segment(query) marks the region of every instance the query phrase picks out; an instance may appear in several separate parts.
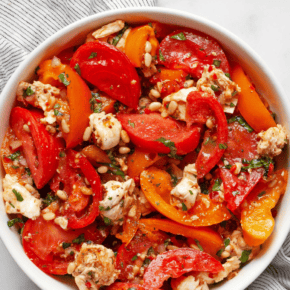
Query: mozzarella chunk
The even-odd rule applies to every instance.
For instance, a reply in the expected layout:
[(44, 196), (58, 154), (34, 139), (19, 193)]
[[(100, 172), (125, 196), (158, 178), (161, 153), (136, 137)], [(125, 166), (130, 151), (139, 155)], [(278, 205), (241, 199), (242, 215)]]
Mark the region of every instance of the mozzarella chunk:
[(193, 207), (194, 204), (198, 195), (201, 191), (197, 181), (197, 172), (195, 166), (195, 164), (189, 164), (184, 168), (183, 177), (179, 184), (174, 188), (172, 189), (171, 194), (174, 198), (174, 202), (176, 202), (176, 206), (183, 209), (184, 211), (184, 205), (186, 206), (187, 210), (188, 210)]
[(111, 113), (107, 114), (106, 115), (104, 111), (100, 113), (95, 113), (91, 114), (89, 118), (90, 120), (90, 126), (95, 136), (97, 145), (99, 145), (102, 150), (108, 150), (118, 145), (120, 138), (122, 127), (120, 123)]
[(118, 32), (124, 28), (125, 24), (126, 23), (122, 20), (118, 20), (103, 26), (99, 29), (93, 32), (92, 34), (95, 39), (102, 38), (110, 35), (114, 33)]
[(239, 269), (240, 265), (241, 262), (237, 256), (234, 256), (229, 259), (223, 264), (224, 270), (216, 274), (215, 275), (213, 278), (215, 282), (216, 283), (221, 281), (225, 278), (232, 272), (238, 269)]
[(149, 214), (155, 210), (149, 202), (144, 194), (142, 190), (140, 190), (137, 188), (135, 188), (135, 193), (137, 193), (139, 204), (142, 216), (148, 215)]
[(240, 87), (234, 82), (229, 79), (221, 69), (213, 68), (209, 73), (209, 66), (205, 66), (204, 71), (201, 78), (197, 82), (196, 86), (198, 90), (205, 92), (215, 96), (215, 92), (212, 88), (218, 89), (221, 93), (218, 97), (218, 100), (223, 107), (225, 112), (229, 113), (233, 113), (238, 101), (237, 94), (241, 92)]
[[(115, 267), (115, 259), (114, 252), (110, 249), (107, 248), (102, 245), (97, 245), (93, 244), (89, 245), (84, 243), (81, 248), (80, 252), (76, 256), (74, 262), (70, 263), (68, 267), (68, 273), (73, 275), (75, 277), (75, 281), (77, 285), (80, 290), (98, 290), (102, 286), (106, 285), (107, 286), (112, 284), (118, 278), (119, 272)], [(87, 288), (86, 283), (89, 282), (91, 286), (90, 288)]]
[(186, 277), (181, 277), (176, 280), (181, 280), (179, 281), (181, 282), (177, 281), (175, 283), (179, 283), (177, 287), (173, 287), (174, 290), (207, 290), (209, 289), (206, 283), (202, 283), (197, 279), (193, 276), (190, 276)]
[(104, 184), (103, 186), (105, 194), (103, 199), (100, 203), (101, 214), (103, 218), (105, 217), (109, 219), (114, 225), (122, 225), (124, 217), (129, 213), (130, 208), (134, 201), (134, 197), (132, 196), (135, 186), (134, 179), (130, 179), (125, 182), (120, 182), (111, 180)]
[[(162, 108), (161, 106), (160, 111), (163, 117), (170, 115), (173, 117), (178, 120), (185, 121), (186, 109), (186, 103), (188, 94), (193, 91), (197, 91), (198, 90), (194, 87), (189, 87), (191, 88), (182, 89), (177, 92), (171, 94), (167, 96), (163, 99)], [(172, 113), (168, 109), (171, 101), (175, 101), (178, 105), (176, 110)]]
[(273, 157), (279, 155), (282, 151), (282, 149), (287, 142), (287, 139), (289, 139), (289, 136), (287, 132), (285, 127), (284, 127), (277, 123), (277, 127), (272, 127), (265, 131), (261, 131), (257, 136), (261, 138), (258, 143), (257, 150), (258, 154), (263, 155), (267, 155)]
[[(17, 94), (17, 101), (21, 101), (25, 100), (34, 106), (40, 108), (44, 111), (46, 111), (49, 107), (53, 107), (56, 98), (60, 97), (60, 90), (57, 88), (48, 84), (43, 84), (42, 82), (38, 81), (34, 81), (32, 85), (26, 82), (21, 81), (18, 86), (16, 96)], [(24, 93), (29, 87), (34, 92), (30, 96), (26, 96), (24, 100)]]
[[(3, 180), (3, 197), (5, 204), (6, 212), (13, 214), (19, 213), (31, 219), (36, 219), (40, 214), (41, 200), (36, 198), (22, 185), (17, 182), (17, 177), (7, 174)], [(18, 195), (18, 200), (16, 199)]]

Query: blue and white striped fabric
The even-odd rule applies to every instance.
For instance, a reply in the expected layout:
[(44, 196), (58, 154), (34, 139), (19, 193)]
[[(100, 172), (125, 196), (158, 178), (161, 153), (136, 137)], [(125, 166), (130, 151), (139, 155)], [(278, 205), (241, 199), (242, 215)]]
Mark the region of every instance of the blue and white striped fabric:
[[(0, 0), (0, 93), (13, 72), (31, 51), (51, 35), (60, 29), (77, 20), (93, 14), (107, 10), (128, 7), (152, 6), (156, 5), (155, 0), (54, 0)], [(283, 290), (290, 289), (290, 234), (287, 239), (282, 248), (271, 264), (259, 278), (251, 285), (246, 289), (251, 290)]]

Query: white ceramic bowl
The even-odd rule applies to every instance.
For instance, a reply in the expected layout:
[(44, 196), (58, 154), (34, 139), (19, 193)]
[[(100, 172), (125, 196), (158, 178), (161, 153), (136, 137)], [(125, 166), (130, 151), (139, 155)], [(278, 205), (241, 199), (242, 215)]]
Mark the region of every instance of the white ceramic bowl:
[[(147, 8), (143, 7), (109, 11), (91, 16), (76, 22), (59, 31), (48, 39), (32, 52), (18, 68), (5, 86), (0, 98), (0, 140), (1, 144), (8, 125), (10, 111), (14, 102), (17, 85), (22, 80), (30, 81), (34, 75), (34, 70), (41, 61), (50, 57), (67, 47), (83, 42), (88, 32), (102, 25), (117, 19), (121, 19), (131, 23), (138, 23), (154, 21), (179, 25), (196, 29), (212, 36), (220, 42), (224, 50), (241, 64), (254, 82), (259, 92), (263, 94), (269, 102), (271, 107), (279, 117), (278, 122), (286, 126), (289, 132), (290, 116), (290, 104), (280, 85), (270, 70), (257, 54), (246, 44), (237, 37), (225, 29), (214, 23), (198, 16), (181, 11), (159, 8)], [(286, 210), (290, 207), (289, 185), (281, 203), (276, 220), (276, 225), (273, 233), (263, 246), (259, 256), (242, 269), (235, 278), (213, 288), (221, 290), (244, 289), (259, 276), (270, 263), (282, 245), (290, 228), (290, 220)], [(76, 289), (70, 278), (62, 277), (52, 277), (47, 275), (40, 270), (28, 259), (23, 250), (19, 236), (16, 230), (7, 227), (8, 218), (5, 212), (2, 198), (0, 198), (0, 235), (8, 250), (22, 270), (42, 289), (67, 290)], [(280, 160), (280, 164), (284, 167), (288, 167), (288, 152)], [(1, 176), (3, 176), (3, 168), (1, 167)]]

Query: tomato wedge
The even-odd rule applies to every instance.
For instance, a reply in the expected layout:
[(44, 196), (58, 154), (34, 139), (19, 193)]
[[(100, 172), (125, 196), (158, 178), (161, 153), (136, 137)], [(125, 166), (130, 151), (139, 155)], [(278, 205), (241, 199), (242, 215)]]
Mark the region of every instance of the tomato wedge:
[(159, 289), (163, 284), (163, 282), (170, 278), (177, 278), (186, 273), (193, 271), (204, 271), (213, 273), (217, 273), (223, 270), (222, 264), (208, 254), (195, 249), (183, 248), (171, 250), (162, 254), (158, 255), (157, 258), (150, 263), (144, 275), (144, 282), (143, 286), (152, 289)]
[(197, 146), (199, 142), (201, 128), (197, 125), (187, 127), (180, 122), (169, 118), (165, 119), (158, 113), (152, 113), (150, 114), (145, 114), (141, 115), (137, 114), (119, 114), (116, 118), (121, 122), (122, 126), (127, 132), (132, 142), (137, 146), (143, 149), (159, 153), (167, 153), (186, 154), (194, 150)]
[[(50, 274), (63, 275), (67, 274), (67, 268), (69, 263), (74, 259), (74, 255), (70, 255), (66, 258), (60, 256), (64, 253), (64, 250), (58, 246), (63, 243), (70, 243), (82, 234), (84, 234), (84, 240), (87, 241), (89, 240), (95, 243), (102, 243), (105, 239), (109, 232), (107, 229), (105, 235), (103, 230), (102, 233), (98, 230), (95, 224), (85, 228), (77, 230), (64, 230), (59, 226), (55, 224), (53, 220), (49, 221), (44, 220), (41, 216), (35, 220), (30, 219), (25, 223), (22, 238), (24, 250), (27, 255), (32, 262), (43, 271)], [(72, 250), (79, 251), (80, 244), (71, 244)]]
[(134, 67), (126, 55), (114, 46), (102, 41), (90, 42), (79, 47), (73, 56), (70, 65), (74, 69), (78, 70), (83, 78), (93, 84), (113, 98), (132, 108), (137, 109), (139, 99), (141, 91), (139, 78)]
[(223, 70), (226, 74), (230, 72), (230, 67), (225, 54), (221, 47), (215, 39), (209, 36), (197, 31), (189, 29), (184, 29), (175, 31), (164, 38), (160, 44), (159, 62), (170, 69), (181, 69), (195, 77), (200, 78), (204, 69), (204, 66), (209, 65), (214, 65), (218, 68)]
[[(22, 146), (27, 163), (37, 188), (41, 188), (53, 177), (58, 165), (58, 156), (61, 145), (57, 138), (49, 134), (44, 125), (38, 120), (44, 117), (39, 111), (33, 110), (29, 110), (18, 107), (12, 108), (10, 119), (10, 125), (18, 139), (22, 141)], [(23, 127), (25, 125), (29, 126), (30, 132), (25, 131)]]
[(227, 121), (225, 114), (222, 107), (216, 99), (212, 96), (206, 93), (196, 92), (191, 92), (187, 98), (186, 115), (187, 123), (190, 125), (195, 122), (200, 123), (205, 123), (209, 116), (214, 116), (217, 127), (217, 135), (212, 138), (208, 135), (205, 136), (203, 144), (196, 161), (196, 167), (198, 174), (198, 178), (202, 178), (206, 174), (216, 165), (222, 156), (224, 152), (227, 147), (228, 132)]
[(263, 175), (264, 171), (263, 169), (255, 169), (250, 173), (242, 173), (246, 180), (242, 180), (225, 168), (221, 168), (220, 171), (224, 186), (224, 193), (225, 201), (227, 201), (227, 206), (231, 211), (235, 211), (241, 204), (246, 197), (251, 191), (259, 181)]
[(69, 162), (72, 167), (76, 168), (80, 168), (84, 175), (87, 179), (90, 184), (93, 191), (93, 196), (92, 201), (89, 207), (84, 215), (80, 217), (77, 216), (75, 211), (71, 207), (67, 209), (68, 223), (68, 227), (75, 229), (82, 228), (94, 222), (94, 221), (99, 214), (99, 201), (102, 200), (102, 189), (100, 177), (94, 168), (91, 164), (83, 155), (79, 154), (75, 151), (69, 149), (68, 153)]

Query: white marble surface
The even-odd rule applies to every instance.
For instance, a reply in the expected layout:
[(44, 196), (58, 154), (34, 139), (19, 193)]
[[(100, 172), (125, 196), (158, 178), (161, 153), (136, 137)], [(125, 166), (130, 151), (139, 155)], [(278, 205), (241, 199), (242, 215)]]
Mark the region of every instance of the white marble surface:
[[(284, 0), (217, 0), (157, 0), (158, 6), (178, 9), (193, 13), (211, 20), (226, 28), (238, 36), (250, 45), (264, 60), (280, 81), (285, 91), (289, 90), (288, 85), (290, 62), (290, 39), (288, 32), (290, 25), (290, 0)], [(0, 239), (0, 254), (1, 258), (0, 267), (0, 290), (40, 290), (22, 271), (10, 256)]]

